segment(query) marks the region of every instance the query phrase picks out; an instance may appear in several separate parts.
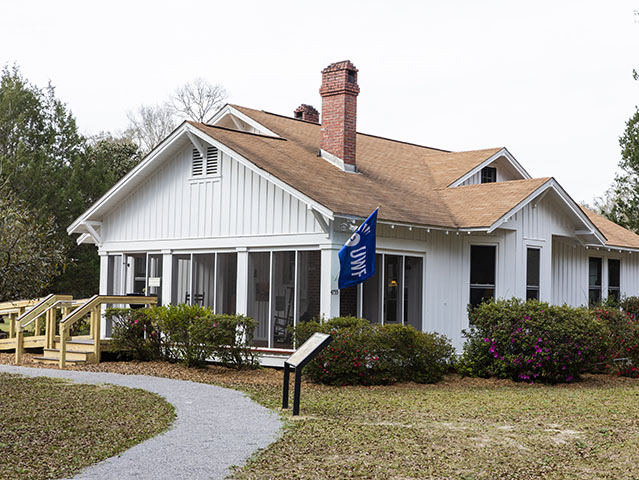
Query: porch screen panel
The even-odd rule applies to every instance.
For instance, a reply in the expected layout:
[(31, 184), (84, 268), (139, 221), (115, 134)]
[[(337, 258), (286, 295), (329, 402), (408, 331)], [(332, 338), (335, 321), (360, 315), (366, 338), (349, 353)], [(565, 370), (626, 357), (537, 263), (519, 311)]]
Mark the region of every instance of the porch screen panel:
[(403, 284), (402, 257), (395, 255), (384, 255), (384, 324), (390, 324), (397, 323), (402, 321), (401, 312), (401, 298), (400, 293), (403, 289)]
[(411, 325), (418, 331), (422, 331), (422, 316), (423, 294), (423, 259), (418, 257), (405, 256), (405, 263), (404, 306), (404, 324)]
[(190, 297), (190, 285), (191, 281), (190, 276), (190, 255), (173, 255), (172, 261), (173, 263), (172, 300), (171, 298), (172, 304), (189, 303)]
[(123, 295), (122, 280), (123, 255), (109, 255), (107, 263), (107, 295)]
[(602, 287), (602, 258), (593, 257), (589, 257), (589, 303), (590, 305), (598, 303), (601, 301)]
[(157, 255), (149, 255), (148, 276), (150, 278), (161, 278), (160, 283), (161, 282), (159, 287), (153, 287), (149, 286), (149, 295), (157, 296), (158, 305), (162, 305), (162, 297), (161, 299), (162, 288), (161, 286), (163, 281), (162, 278), (162, 255)]
[(381, 295), (381, 285), (382, 255), (377, 254), (375, 260), (375, 274), (364, 282), (362, 283), (363, 293), (362, 316), (372, 323), (381, 323), (380, 305)]
[(496, 246), (472, 245), (470, 259), (470, 303), (473, 308), (483, 302), (495, 297), (495, 286), (496, 250)]
[(237, 253), (219, 253), (217, 257), (216, 302), (216, 313), (223, 314), (234, 315), (236, 311), (237, 272)]
[(248, 316), (256, 320), (258, 324), (255, 330), (254, 337), (254, 346), (263, 347), (268, 347), (269, 333), (269, 310), (270, 288), (270, 252), (249, 252), (248, 259), (248, 306), (247, 310)]
[(320, 311), (320, 290), (321, 268), (321, 255), (320, 251), (298, 251), (298, 275), (297, 296), (298, 294), (297, 307), (298, 313), (297, 322), (305, 322), (313, 319), (319, 317)]
[(213, 302), (215, 290), (215, 254), (198, 254), (193, 256), (193, 285), (192, 292), (189, 299), (191, 304), (207, 307), (213, 307)]
[(295, 279), (295, 251), (278, 251), (273, 253), (271, 291), (271, 346), (275, 348), (292, 348), (292, 335), (288, 328), (294, 325)]

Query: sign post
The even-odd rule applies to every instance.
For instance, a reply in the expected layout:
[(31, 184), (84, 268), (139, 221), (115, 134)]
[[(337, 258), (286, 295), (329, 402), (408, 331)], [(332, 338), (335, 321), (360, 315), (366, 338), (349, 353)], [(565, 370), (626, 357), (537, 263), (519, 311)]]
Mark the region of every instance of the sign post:
[(314, 333), (299, 349), (284, 362), (284, 375), (282, 409), (288, 408), (289, 386), (289, 381), (290, 369), (294, 369), (295, 373), (293, 416), (299, 415), (299, 408), (301, 388), (301, 374), (303, 367), (319, 354), (333, 339), (330, 335), (322, 333)]

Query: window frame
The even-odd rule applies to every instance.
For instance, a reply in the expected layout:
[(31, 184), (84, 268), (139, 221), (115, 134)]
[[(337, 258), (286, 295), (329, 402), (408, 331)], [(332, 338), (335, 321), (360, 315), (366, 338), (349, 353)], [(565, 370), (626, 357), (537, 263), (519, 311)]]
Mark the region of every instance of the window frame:
[[(603, 300), (604, 284), (604, 271), (603, 273), (604, 266), (603, 257), (599, 256), (593, 256), (589, 255), (588, 257), (588, 305), (593, 305), (598, 303)], [(599, 273), (600, 281), (599, 285), (595, 284), (591, 284), (590, 264), (592, 260), (598, 260), (599, 264)], [(593, 299), (592, 293), (598, 289), (599, 292), (597, 300)]]
[[(542, 248), (538, 246), (526, 245), (526, 300), (540, 300), (541, 288), (542, 268)], [(529, 252), (532, 251), (538, 251), (537, 266), (538, 285), (533, 285), (529, 283), (529, 273), (530, 263)], [(529, 291), (536, 291), (536, 297), (532, 298), (529, 294)]]
[(480, 184), (489, 183), (497, 183), (497, 167), (486, 166), (481, 169), (480, 174)]
[[(609, 257), (606, 262), (607, 272), (606, 271), (607, 285), (606, 287), (607, 297), (608, 300), (611, 296), (611, 292), (615, 292), (617, 293), (612, 295), (619, 301), (621, 297), (621, 275), (622, 265), (621, 258)], [(618, 284), (615, 286), (611, 286), (611, 273), (610, 263), (611, 261), (618, 262), (618, 268), (617, 272), (618, 278)]]
[[(493, 292), (493, 300), (497, 298), (498, 296), (499, 271), (498, 267), (499, 263), (499, 244), (485, 242), (473, 242), (469, 244), (468, 253), (468, 260), (466, 263), (468, 267), (468, 290), (467, 288), (468, 296), (467, 305), (471, 305), (472, 299), (472, 290), (482, 288), (492, 288)], [(494, 247), (494, 270), (493, 274), (494, 278), (494, 284), (484, 284), (472, 283), (472, 251), (473, 247)]]

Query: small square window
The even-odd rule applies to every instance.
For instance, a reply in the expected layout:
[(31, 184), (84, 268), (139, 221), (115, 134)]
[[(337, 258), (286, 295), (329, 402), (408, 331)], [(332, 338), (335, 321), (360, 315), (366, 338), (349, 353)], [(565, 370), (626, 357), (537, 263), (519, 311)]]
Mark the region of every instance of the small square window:
[(496, 182), (496, 170), (498, 170), (494, 167), (484, 167), (481, 171), (481, 183), (492, 183)]

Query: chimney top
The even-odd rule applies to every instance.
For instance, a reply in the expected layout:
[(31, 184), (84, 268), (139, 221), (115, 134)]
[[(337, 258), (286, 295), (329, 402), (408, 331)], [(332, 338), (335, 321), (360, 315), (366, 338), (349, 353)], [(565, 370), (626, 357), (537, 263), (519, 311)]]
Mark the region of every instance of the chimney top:
[(357, 171), (356, 164), (356, 133), (357, 97), (360, 91), (357, 83), (358, 69), (348, 60), (334, 63), (322, 70), (322, 84), (319, 92), (322, 98), (320, 153), (323, 157), (347, 171)]
[(319, 123), (319, 113), (313, 106), (305, 104), (301, 104), (294, 112), (294, 118), (315, 123)]

